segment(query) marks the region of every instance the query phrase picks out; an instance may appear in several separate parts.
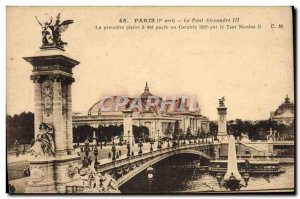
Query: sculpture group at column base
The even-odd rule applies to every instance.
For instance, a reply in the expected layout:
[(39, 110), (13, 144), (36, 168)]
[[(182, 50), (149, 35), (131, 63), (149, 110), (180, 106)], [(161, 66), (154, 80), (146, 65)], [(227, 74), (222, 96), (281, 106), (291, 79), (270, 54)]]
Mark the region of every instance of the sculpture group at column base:
[(66, 193), (66, 184), (79, 179), (80, 177), (78, 174), (78, 164), (81, 158), (77, 155), (70, 155), (66, 156), (45, 158), (35, 158), (29, 159), (30, 165), (30, 180), (26, 184), (25, 189), (25, 193)]

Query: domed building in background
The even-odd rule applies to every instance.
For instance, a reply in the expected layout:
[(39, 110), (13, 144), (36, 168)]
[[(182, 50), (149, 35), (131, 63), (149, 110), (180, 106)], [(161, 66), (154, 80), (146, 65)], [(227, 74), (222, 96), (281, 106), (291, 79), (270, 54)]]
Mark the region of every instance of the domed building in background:
[[(181, 111), (176, 111), (176, 107), (182, 106), (182, 98), (179, 97), (175, 99), (175, 109), (167, 102), (172, 99), (166, 101), (163, 111), (160, 103), (151, 107), (147, 111), (146, 106), (148, 97), (153, 96), (162, 99), (161, 97), (153, 95), (150, 91), (147, 81), (144, 90), (144, 91), (140, 96), (142, 108), (141, 109), (133, 108), (132, 116), (133, 126), (145, 128), (149, 137), (150, 138), (156, 140), (160, 137), (163, 137), (167, 129), (171, 129), (174, 131), (176, 121), (178, 121), (180, 127), (185, 134), (190, 129), (191, 133), (195, 134), (200, 131), (205, 132), (209, 132), (209, 119), (201, 114), (199, 109), (196, 111), (190, 111), (190, 104), (189, 100), (185, 100)], [(123, 96), (114, 96), (102, 99), (94, 104), (88, 111), (87, 114), (79, 114), (77, 113), (73, 114), (73, 127), (77, 127), (81, 125), (88, 125), (94, 128), (98, 128), (100, 126), (104, 127), (115, 126), (119, 127), (123, 124), (124, 116), (123, 111), (125, 111), (132, 102), (136, 99), (134, 98)], [(117, 101), (126, 97), (129, 101), (128, 103), (117, 107), (116, 104), (123, 101)], [(194, 107), (199, 108), (198, 104), (196, 101)], [(122, 132), (122, 128), (120, 128)]]
[(294, 121), (294, 103), (291, 102), (289, 97), (287, 95), (284, 102), (275, 110), (277, 111), (271, 112), (270, 117), (270, 118), (272, 121), (276, 121), (278, 124), (291, 125)]

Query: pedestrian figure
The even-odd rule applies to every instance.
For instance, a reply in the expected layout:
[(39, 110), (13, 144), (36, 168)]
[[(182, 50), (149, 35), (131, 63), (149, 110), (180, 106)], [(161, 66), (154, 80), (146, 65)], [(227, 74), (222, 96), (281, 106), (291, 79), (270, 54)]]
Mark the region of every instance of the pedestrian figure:
[(109, 151), (108, 156), (108, 158), (111, 159), (111, 153)]
[(25, 167), (24, 170), (24, 176), (26, 177), (30, 176), (30, 168), (29, 167)]
[(92, 159), (90, 155), (88, 158), (89, 165), (91, 165), (92, 161)]
[(33, 138), (31, 141), (31, 147), (34, 145), (35, 141)]
[(119, 150), (119, 156), (121, 156), (121, 150)]
[(134, 152), (132, 150), (132, 155), (131, 153), (132, 157), (134, 156)]
[(119, 159), (119, 155), (118, 152), (116, 158)]
[(15, 193), (16, 191), (15, 186), (10, 184), (9, 185), (9, 193)]
[(22, 150), (22, 155), (25, 155), (26, 149), (26, 147), (24, 143), (23, 152)]

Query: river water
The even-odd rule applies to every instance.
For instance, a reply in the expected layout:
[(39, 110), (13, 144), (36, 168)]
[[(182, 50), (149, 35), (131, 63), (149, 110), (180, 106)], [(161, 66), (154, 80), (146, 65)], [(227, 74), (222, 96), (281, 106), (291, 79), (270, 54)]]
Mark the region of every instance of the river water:
[[(219, 186), (215, 177), (206, 172), (201, 172), (195, 169), (185, 169), (187, 170), (170, 168), (170, 165), (186, 164), (196, 158), (192, 156), (187, 156), (183, 157), (172, 157), (152, 166), (156, 172), (154, 178), (154, 180), (150, 188), (146, 173), (142, 172), (133, 178), (124, 185), (120, 187), (121, 192), (126, 193), (175, 193), (182, 192), (187, 193), (210, 192), (220, 192), (229, 191), (224, 188)], [(270, 192), (281, 190), (281, 191), (292, 190), (294, 187), (294, 164), (288, 164), (284, 165), (281, 165), (287, 172), (277, 175), (263, 176), (251, 176), (247, 187), (242, 187), (240, 191), (265, 191), (263, 192), (272, 191)], [(244, 184), (243, 180), (241, 184)]]

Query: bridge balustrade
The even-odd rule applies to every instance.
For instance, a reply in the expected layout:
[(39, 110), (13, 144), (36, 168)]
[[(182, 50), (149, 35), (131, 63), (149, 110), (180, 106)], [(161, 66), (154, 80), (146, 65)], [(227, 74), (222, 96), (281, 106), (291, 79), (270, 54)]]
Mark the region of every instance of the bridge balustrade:
[[(197, 144), (199, 143), (192, 143), (194, 144), (186, 145), (182, 145), (178, 147), (174, 148), (170, 147), (171, 148), (163, 148), (160, 150), (156, 150), (152, 152), (143, 153), (142, 155), (138, 155), (128, 158), (124, 159), (120, 159), (113, 162), (107, 163), (100, 165), (99, 166), (97, 170), (98, 172), (102, 172), (106, 171), (123, 166), (124, 166), (127, 164), (145, 160), (170, 152), (174, 152), (180, 151), (184, 149), (188, 149), (196, 147), (196, 150), (198, 150), (202, 152), (207, 154), (209, 157), (209, 151), (212, 151), (209, 149), (212, 149), (211, 145), (208, 143), (203, 143)], [(204, 147), (206, 148), (204, 150), (200, 150)]]

